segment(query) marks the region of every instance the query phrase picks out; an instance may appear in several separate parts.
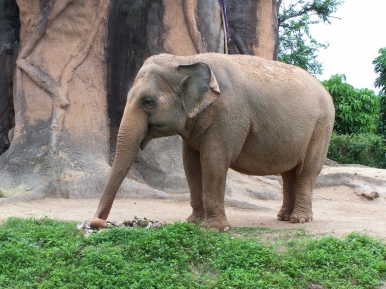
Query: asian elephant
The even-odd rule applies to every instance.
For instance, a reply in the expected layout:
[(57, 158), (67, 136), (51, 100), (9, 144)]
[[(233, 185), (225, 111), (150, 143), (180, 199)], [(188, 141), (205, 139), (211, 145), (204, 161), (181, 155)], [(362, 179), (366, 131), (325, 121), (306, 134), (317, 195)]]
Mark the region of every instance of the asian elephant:
[(148, 58), (138, 73), (128, 96), (123, 118), (119, 129), (116, 156), (96, 213), (91, 222), (92, 227), (104, 227), (118, 189), (133, 163), (140, 148), (144, 149), (149, 140), (155, 138), (179, 134), (183, 140), (183, 163), (190, 191), (192, 212), (187, 221), (195, 223), (201, 220), (205, 226), (225, 230), (229, 228), (224, 206), (225, 185), (228, 168), (250, 175), (262, 175), (281, 174), (283, 181), (283, 204), (277, 215), (278, 220), (304, 223), (313, 220), (312, 205), (312, 194), (314, 183), (324, 164), (334, 123), (334, 106), (331, 96), (315, 78), (300, 68), (279, 62), (266, 60), (255, 56), (206, 53), (193, 56), (178, 56), (162, 54)]

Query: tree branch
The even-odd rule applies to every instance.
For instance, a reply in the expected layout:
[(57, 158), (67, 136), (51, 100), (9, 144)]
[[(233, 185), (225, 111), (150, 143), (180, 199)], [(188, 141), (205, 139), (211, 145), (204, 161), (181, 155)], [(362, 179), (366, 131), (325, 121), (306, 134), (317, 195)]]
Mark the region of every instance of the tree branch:
[(279, 17), (279, 27), (281, 23), (287, 21), (289, 19), (298, 17), (308, 13), (309, 12), (315, 9), (311, 7), (306, 7), (304, 8), (298, 12), (293, 14), (290, 14), (285, 17)]

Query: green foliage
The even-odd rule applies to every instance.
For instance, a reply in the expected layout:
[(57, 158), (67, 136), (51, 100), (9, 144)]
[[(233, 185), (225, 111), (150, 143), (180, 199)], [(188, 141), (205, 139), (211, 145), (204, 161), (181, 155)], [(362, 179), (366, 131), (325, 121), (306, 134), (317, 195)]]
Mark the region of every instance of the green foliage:
[(322, 64), (317, 61), (318, 50), (327, 48), (329, 45), (318, 42), (310, 33), (309, 26), (323, 22), (329, 25), (331, 16), (343, 2), (342, 0), (301, 0), (285, 5), (285, 1), (278, 1), (278, 10), (279, 38), (278, 59), (283, 62), (296, 65), (301, 67), (315, 75), (322, 74)]
[(384, 94), (379, 96), (380, 107), (379, 108), (379, 118), (377, 130), (377, 133), (385, 137), (386, 137), (386, 94)]
[(343, 164), (360, 164), (380, 168), (386, 168), (385, 154), (386, 152), (385, 142), (384, 123), (386, 123), (386, 101), (385, 96), (377, 96), (372, 89), (357, 89), (347, 83), (345, 75), (333, 75), (330, 79), (322, 82), (322, 83), (333, 97), (335, 109), (335, 115), (334, 132), (330, 144), (328, 155), (329, 158)]
[(319, 240), (305, 240), (298, 242), (292, 247), (288, 247), (288, 253), (283, 256), (279, 267), (291, 277), (301, 276), (310, 283), (319, 283), (325, 288), (373, 288), (378, 285), (378, 274), (384, 274), (386, 257), (386, 245), (375, 241), (369, 237), (355, 233), (351, 233), (343, 240), (332, 237), (324, 237)]
[(310, 283), (317, 283), (326, 288), (373, 288), (379, 284), (379, 280), (386, 277), (386, 245), (363, 235), (353, 234), (343, 239), (328, 237), (316, 240), (300, 231), (286, 234), (292, 238), (282, 239), (280, 231), (275, 237), (270, 236), (269, 245), (265, 245), (258, 236), (273, 233), (268, 230), (254, 229), (231, 230), (231, 234), (208, 231), (186, 223), (177, 223), (165, 226), (157, 230), (114, 228), (86, 238), (76, 229), (75, 224), (47, 219), (35, 220), (25, 220), (12, 218), (0, 226), (0, 288), (7, 288), (296, 288), (307, 288)]
[(83, 242), (83, 237), (79, 234), (75, 228), (75, 223), (71, 223), (56, 221), (48, 219), (34, 220), (9, 219), (6, 223), (0, 227), (0, 288), (38, 288), (59, 288), (65, 284), (71, 284), (73, 277), (66, 270), (76, 270), (77, 256), (80, 249), (79, 245)]
[(386, 47), (382, 48), (378, 51), (379, 55), (378, 57), (374, 59), (372, 63), (375, 65), (374, 71), (379, 75), (376, 80), (374, 84), (375, 88), (380, 88), (382, 93), (386, 96)]
[(381, 136), (369, 133), (349, 135), (339, 135), (333, 132), (327, 157), (341, 164), (358, 164), (380, 168), (386, 168), (386, 161), (385, 156), (386, 150), (385, 141)]
[(379, 56), (373, 60), (373, 64), (376, 65), (374, 69), (375, 73), (379, 74), (374, 84), (375, 88), (380, 88), (380, 110), (379, 114), (378, 133), (386, 137), (386, 47), (379, 50)]
[(323, 84), (333, 97), (335, 108), (335, 118), (334, 131), (340, 134), (350, 134), (357, 133), (376, 132), (379, 118), (379, 112), (380, 102), (379, 97), (375, 94), (373, 90), (365, 89), (357, 89), (345, 82), (346, 78), (345, 75), (337, 75), (339, 74), (331, 76), (329, 80), (322, 81)]

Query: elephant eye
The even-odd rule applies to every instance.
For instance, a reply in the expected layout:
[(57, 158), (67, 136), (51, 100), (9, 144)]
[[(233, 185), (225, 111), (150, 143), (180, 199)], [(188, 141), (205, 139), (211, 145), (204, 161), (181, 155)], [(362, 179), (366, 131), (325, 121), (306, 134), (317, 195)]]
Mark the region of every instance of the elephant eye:
[(147, 110), (151, 110), (155, 108), (156, 107), (156, 103), (155, 100), (150, 97), (145, 97), (142, 101), (142, 106)]

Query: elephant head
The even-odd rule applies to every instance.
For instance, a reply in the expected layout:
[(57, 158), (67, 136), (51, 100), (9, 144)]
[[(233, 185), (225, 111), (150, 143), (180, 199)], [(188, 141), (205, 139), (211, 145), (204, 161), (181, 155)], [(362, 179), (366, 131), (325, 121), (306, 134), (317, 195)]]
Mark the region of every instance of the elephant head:
[(138, 73), (133, 85), (128, 94), (126, 105), (118, 134), (116, 154), (110, 174), (104, 188), (97, 211), (91, 222), (92, 227), (107, 227), (106, 220), (108, 216), (118, 189), (136, 158), (139, 148), (144, 149), (148, 141), (154, 138), (179, 134), (183, 134), (187, 120), (196, 117), (209, 105), (220, 96), (219, 86), (213, 73), (207, 64), (201, 62), (190, 64), (176, 65), (160, 63), (155, 63), (150, 57), (144, 64)]

